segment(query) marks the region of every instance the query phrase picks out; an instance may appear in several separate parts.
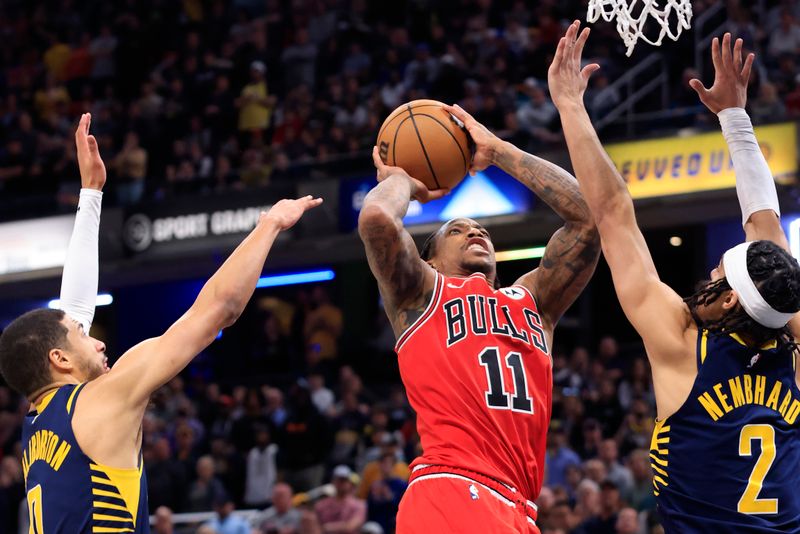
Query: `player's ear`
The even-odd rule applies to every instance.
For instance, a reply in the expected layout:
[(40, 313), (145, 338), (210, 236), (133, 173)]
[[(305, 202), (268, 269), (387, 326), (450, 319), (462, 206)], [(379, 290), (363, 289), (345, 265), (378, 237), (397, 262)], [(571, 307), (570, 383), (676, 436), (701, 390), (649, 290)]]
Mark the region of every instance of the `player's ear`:
[(60, 348), (53, 348), (48, 354), (49, 361), (59, 372), (68, 372), (72, 370), (74, 366), (71, 357), (67, 352)]
[(729, 310), (735, 307), (738, 303), (738, 294), (733, 290), (729, 290), (724, 296), (722, 303), (723, 310)]

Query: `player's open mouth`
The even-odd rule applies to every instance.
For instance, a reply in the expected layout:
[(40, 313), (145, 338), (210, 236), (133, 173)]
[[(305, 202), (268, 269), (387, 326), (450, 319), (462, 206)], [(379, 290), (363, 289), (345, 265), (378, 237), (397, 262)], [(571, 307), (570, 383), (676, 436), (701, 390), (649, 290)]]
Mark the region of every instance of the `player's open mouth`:
[(484, 239), (478, 238), (471, 238), (467, 244), (467, 251), (478, 251), (482, 252), (487, 253), (489, 252), (488, 247)]

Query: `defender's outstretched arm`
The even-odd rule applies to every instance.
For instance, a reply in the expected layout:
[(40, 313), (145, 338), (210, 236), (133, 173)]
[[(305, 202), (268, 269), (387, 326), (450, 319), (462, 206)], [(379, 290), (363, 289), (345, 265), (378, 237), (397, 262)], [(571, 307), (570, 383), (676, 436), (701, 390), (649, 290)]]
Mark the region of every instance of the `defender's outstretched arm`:
[(600, 233), (603, 252), (610, 267), (616, 291), (623, 310), (644, 341), (651, 359), (684, 358), (682, 336), (691, 319), (687, 308), (680, 297), (670, 288), (661, 282), (646, 243), (636, 221), (632, 199), (625, 183), (602, 146), (583, 103), (583, 96), (589, 77), (600, 67), (595, 64), (580, 68), (581, 53), (589, 33), (588, 27), (578, 36), (579, 22), (575, 21), (561, 40), (548, 74), (551, 95), (560, 113), (563, 128), (575, 173)]

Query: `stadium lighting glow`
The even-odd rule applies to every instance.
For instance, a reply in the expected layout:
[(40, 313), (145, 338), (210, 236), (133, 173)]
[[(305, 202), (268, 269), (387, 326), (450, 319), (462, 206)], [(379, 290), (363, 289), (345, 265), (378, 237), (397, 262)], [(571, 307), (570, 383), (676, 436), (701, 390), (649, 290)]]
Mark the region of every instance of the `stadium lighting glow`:
[(520, 249), (516, 249), (504, 251), (499, 251), (495, 253), (496, 262), (510, 261), (528, 259), (535, 259), (542, 258), (546, 247), (544, 246), (538, 246), (540, 247), (535, 247)]
[(279, 274), (260, 277), (256, 286), (258, 288), (273, 287), (298, 284), (329, 281), (335, 279), (335, 274), (333, 270), (328, 269), (324, 270), (302, 272)]
[[(104, 306), (109, 305), (113, 303), (113, 295), (106, 293), (97, 294), (95, 306)], [(60, 299), (52, 299), (47, 303), (48, 308), (53, 309), (61, 309), (61, 303)]]

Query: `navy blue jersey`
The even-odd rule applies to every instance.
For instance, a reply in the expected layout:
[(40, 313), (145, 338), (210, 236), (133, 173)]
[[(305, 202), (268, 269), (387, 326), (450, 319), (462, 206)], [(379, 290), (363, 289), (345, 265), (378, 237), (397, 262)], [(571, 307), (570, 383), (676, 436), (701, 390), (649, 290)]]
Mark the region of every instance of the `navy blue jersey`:
[(64, 385), (47, 396), (27, 415), (23, 424), (23, 466), (32, 534), (149, 533), (146, 484), (141, 458), (137, 469), (120, 469), (98, 465), (82, 452), (72, 431), (72, 419), (76, 401), (82, 385)]
[(800, 474), (800, 392), (796, 383), (794, 354), (776, 349), (774, 343), (757, 352), (746, 347), (738, 336), (701, 333), (698, 337), (697, 354), (698, 373), (689, 397), (677, 412), (663, 421), (658, 421), (652, 438), (650, 455), (658, 506), (666, 533), (800, 533), (800, 494), (798, 482)]

